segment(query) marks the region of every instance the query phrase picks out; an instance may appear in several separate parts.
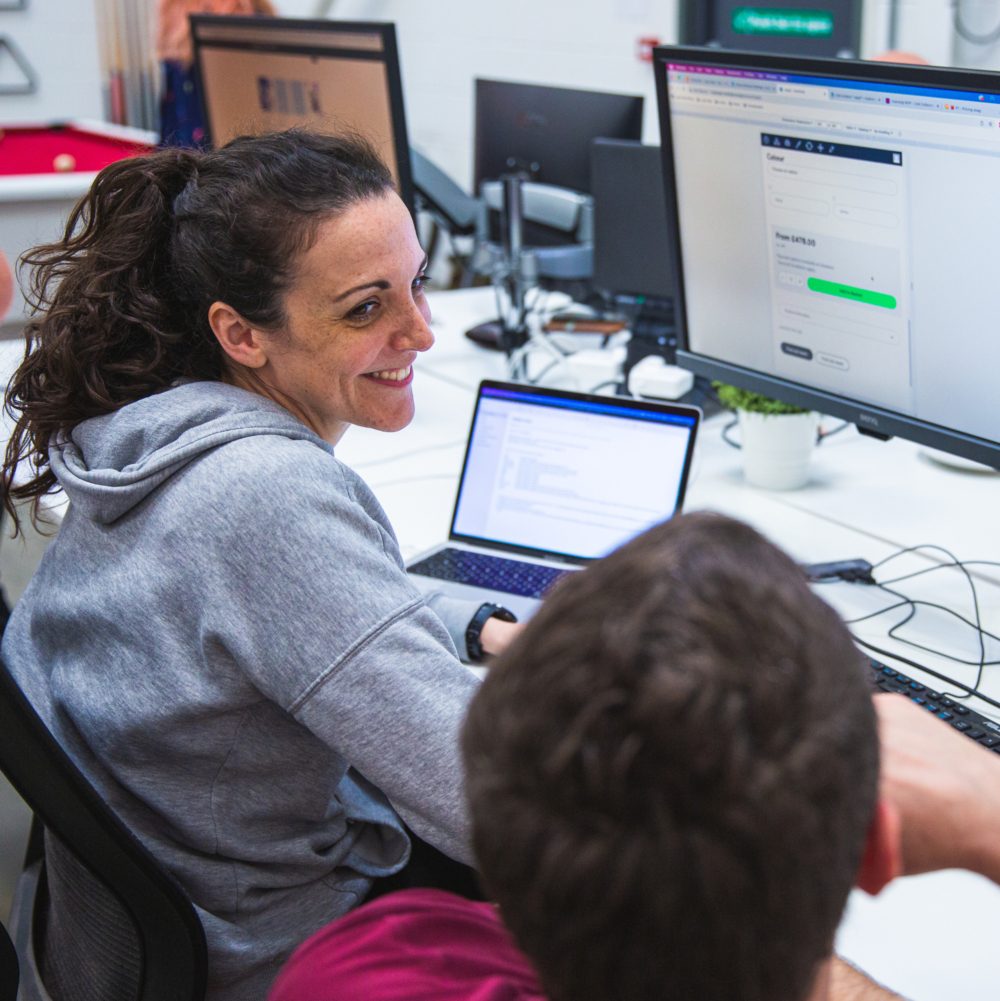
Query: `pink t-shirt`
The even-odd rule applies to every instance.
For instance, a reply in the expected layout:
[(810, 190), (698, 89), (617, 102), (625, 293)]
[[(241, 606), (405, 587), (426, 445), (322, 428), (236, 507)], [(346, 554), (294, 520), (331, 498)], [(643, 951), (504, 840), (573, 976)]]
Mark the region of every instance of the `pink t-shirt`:
[(269, 995), (268, 1001), (517, 1001), (545, 1001), (538, 980), (527, 959), (516, 948), (492, 905), (468, 900), (439, 890), (415, 889), (393, 893), (365, 905), (324, 927), (299, 947), (282, 970)]

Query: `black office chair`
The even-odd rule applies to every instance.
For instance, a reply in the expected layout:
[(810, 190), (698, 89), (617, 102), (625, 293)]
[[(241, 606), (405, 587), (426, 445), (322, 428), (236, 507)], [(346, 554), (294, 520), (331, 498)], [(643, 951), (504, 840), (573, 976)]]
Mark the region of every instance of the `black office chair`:
[(12, 941), (6, 929), (0, 925), (0, 1001), (17, 1001), (19, 980), (19, 964), (17, 954)]
[(36, 815), (30, 842), (12, 911), (11, 930), (20, 963), (22, 1001), (204, 1001), (207, 965), (204, 932), (191, 901), (110, 809), (55, 740), (7, 670), (0, 661), (0, 768)]

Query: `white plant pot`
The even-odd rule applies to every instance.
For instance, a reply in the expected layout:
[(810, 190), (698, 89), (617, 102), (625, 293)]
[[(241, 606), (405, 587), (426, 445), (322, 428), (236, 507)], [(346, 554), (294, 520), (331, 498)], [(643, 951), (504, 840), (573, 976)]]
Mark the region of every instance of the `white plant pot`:
[(739, 411), (744, 475), (747, 482), (759, 487), (775, 490), (787, 490), (802, 487), (808, 481), (810, 459), (816, 440), (818, 414), (811, 412), (796, 414), (767, 414)]

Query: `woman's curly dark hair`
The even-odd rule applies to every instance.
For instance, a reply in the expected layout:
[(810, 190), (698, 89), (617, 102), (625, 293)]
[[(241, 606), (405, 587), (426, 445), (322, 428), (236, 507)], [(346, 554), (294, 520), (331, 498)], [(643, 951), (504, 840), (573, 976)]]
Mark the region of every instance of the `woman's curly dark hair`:
[[(241, 137), (212, 153), (167, 149), (114, 163), (99, 173), (91, 189), (72, 210), (61, 240), (29, 250), (20, 260), (31, 270), (28, 298), (33, 314), (25, 329), (26, 353), (7, 390), (3, 407), (16, 423), (7, 447), (3, 469), (4, 505), (17, 527), (16, 501), (31, 500), (35, 519), (40, 499), (57, 485), (47, 459), (51, 440), (68, 435), (77, 424), (168, 388), (177, 378), (220, 379), (224, 357), (206, 318), (211, 303), (222, 300), (260, 329), (277, 329), (283, 321), (284, 295), (292, 283), (297, 259), (311, 244), (321, 222), (355, 203), (392, 191), (392, 175), (365, 140), (292, 130), (257, 137)], [(33, 477), (15, 482), (15, 470), (28, 459)]]

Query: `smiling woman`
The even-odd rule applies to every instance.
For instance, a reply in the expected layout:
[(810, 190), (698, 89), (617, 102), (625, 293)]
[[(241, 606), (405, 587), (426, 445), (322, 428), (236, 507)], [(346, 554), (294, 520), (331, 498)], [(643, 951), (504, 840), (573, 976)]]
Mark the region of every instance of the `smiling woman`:
[[(410, 423), (415, 361), (433, 343), (424, 291), (426, 259), (386, 168), (363, 142), (292, 132), (237, 140), (213, 153), (163, 151), (107, 167), (72, 214), (66, 239), (28, 254), (37, 314), (28, 326), (25, 357), (5, 401), (18, 418), (3, 467), (8, 508), (60, 486), (70, 498), (69, 513), (6, 628), (2, 655), (30, 699), (103, 796), (189, 892), (205, 926), (210, 958), (210, 1001), (262, 999), (281, 962), (306, 935), (361, 901), (388, 878), (426, 880), (408, 860), (414, 846), (440, 870), (470, 859), (456, 733), (477, 681), (458, 659), (478, 605), (419, 595), (407, 578), (390, 524), (365, 483), (334, 456), (334, 445), (352, 424), (392, 431)], [(517, 627), (492, 619), (480, 642), (494, 653)]]
[(285, 298), (285, 320), (279, 332), (258, 331), (225, 303), (215, 301), (209, 309), (209, 321), (227, 357), (225, 363), (233, 382), (278, 401), (333, 445), (351, 424), (389, 431), (405, 428), (413, 417), (411, 386), (416, 355), (433, 345), (429, 309), (424, 294), (426, 258), (417, 240), (411, 218), (400, 198), (391, 193), (368, 199), (321, 223), (312, 246), (301, 255), (295, 279)]

